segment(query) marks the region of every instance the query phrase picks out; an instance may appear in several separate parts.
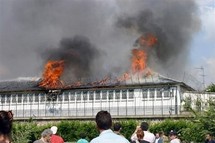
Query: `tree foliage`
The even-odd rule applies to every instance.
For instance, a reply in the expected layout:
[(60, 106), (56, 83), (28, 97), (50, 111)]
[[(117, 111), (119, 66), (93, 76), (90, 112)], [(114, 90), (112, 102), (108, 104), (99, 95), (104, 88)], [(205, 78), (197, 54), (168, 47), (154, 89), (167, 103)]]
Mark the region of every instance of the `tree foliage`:
[(206, 90), (208, 92), (215, 92), (215, 84), (213, 83), (207, 87)]

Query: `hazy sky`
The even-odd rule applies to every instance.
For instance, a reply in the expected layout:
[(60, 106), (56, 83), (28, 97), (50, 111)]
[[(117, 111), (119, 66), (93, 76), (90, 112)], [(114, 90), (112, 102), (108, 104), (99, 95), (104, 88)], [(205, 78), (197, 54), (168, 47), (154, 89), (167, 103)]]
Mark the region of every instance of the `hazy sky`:
[[(90, 1), (86, 0), (0, 0), (0, 80), (6, 80), (21, 77), (41, 77), (44, 62), (47, 57), (43, 53), (47, 53), (47, 49), (55, 49), (60, 47), (60, 41), (64, 38), (72, 38), (77, 35), (86, 37), (90, 42), (98, 51), (98, 56), (92, 59), (91, 69), (92, 76), (109, 74), (110, 72), (114, 75), (120, 74), (126, 71), (129, 66), (131, 48), (134, 42), (139, 35), (134, 29), (123, 29), (116, 26), (117, 18), (127, 14), (131, 16), (136, 14), (138, 9), (147, 9), (147, 6), (154, 13), (163, 11), (165, 13), (165, 8), (175, 13), (181, 15), (180, 8), (181, 5), (181, 12), (186, 4), (182, 4), (187, 0), (174, 0), (176, 4), (180, 4), (174, 9), (175, 3), (167, 5), (161, 3), (151, 4), (157, 0), (150, 1), (146, 0), (142, 7), (138, 3), (142, 0), (109, 0), (105, 1), (99, 0), (94, 0)], [(200, 21), (200, 23), (194, 19), (187, 23), (181, 23), (190, 28), (189, 35), (184, 35), (185, 41), (184, 48), (185, 50), (176, 56), (179, 60), (174, 59), (175, 63), (170, 66), (171, 62), (161, 63), (172, 73), (181, 70), (177, 74), (184, 72), (202, 82), (202, 70), (197, 68), (203, 67), (204, 71), (206, 84), (215, 83), (215, 32), (215, 0), (195, 0), (197, 6), (191, 15), (195, 15)], [(155, 69), (165, 75), (169, 74), (166, 68), (159, 67), (159, 58), (153, 61)], [(154, 18), (153, 22), (160, 18), (161, 20), (158, 27), (166, 23), (161, 21), (165, 14), (154, 14)], [(178, 25), (177, 21), (175, 24)], [(166, 2), (167, 0), (162, 0)]]
[(194, 75), (201, 81), (203, 80), (202, 75), (202, 70), (196, 69), (202, 67), (204, 68), (205, 80), (206, 84), (215, 83), (215, 33), (215, 0), (198, 0), (198, 3), (200, 11), (199, 13), (202, 23), (201, 29), (194, 37), (192, 41), (192, 51), (190, 57), (191, 61), (190, 68), (186, 69), (189, 71)]

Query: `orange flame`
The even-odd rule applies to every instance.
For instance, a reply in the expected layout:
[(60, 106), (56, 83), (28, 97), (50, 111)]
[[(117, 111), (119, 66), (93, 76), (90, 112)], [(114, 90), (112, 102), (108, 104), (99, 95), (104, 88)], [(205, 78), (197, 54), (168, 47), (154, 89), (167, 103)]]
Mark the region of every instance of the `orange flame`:
[(62, 83), (60, 80), (60, 78), (64, 70), (64, 61), (60, 60), (62, 61), (48, 61), (46, 65), (45, 66), (44, 72), (43, 74), (43, 78), (41, 82), (39, 84), (40, 87), (43, 87), (53, 89), (57, 88), (62, 87), (63, 84)]
[(150, 47), (154, 46), (157, 42), (158, 41), (156, 37), (155, 36), (151, 34), (147, 34), (146, 36), (142, 35), (139, 39), (138, 41), (141, 46), (147, 45), (146, 46)]
[(132, 66), (131, 64), (132, 68), (132, 72), (134, 73), (138, 73), (144, 71), (144, 70), (146, 67), (146, 62), (147, 56), (144, 50), (138, 49), (133, 49), (132, 52), (133, 56), (132, 54)]

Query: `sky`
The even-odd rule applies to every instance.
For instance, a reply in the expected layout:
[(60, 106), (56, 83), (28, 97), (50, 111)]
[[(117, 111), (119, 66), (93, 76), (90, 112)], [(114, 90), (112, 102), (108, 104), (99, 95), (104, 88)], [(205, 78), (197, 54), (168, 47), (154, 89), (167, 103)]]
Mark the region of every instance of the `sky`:
[[(107, 1), (93, 0), (98, 2), (93, 3), (89, 1), (84, 1), (84, 5), (79, 0), (70, 0), (76, 3), (75, 5), (68, 6), (69, 0), (57, 1), (59, 0), (52, 0), (53, 3), (48, 0), (32, 0), (30, 3), (29, 0), (0, 0), (0, 80), (8, 80), (23, 77), (41, 77), (44, 61), (45, 63), (44, 53), (47, 53), (46, 49), (54, 49), (59, 46), (60, 40), (65, 37), (73, 37), (77, 34), (86, 36), (80, 40), (89, 38), (89, 44), (100, 48), (98, 57), (107, 57), (105, 58), (93, 58), (93, 62), (91, 72), (96, 74), (92, 75), (93, 76), (99, 75), (97, 68), (102, 68), (99, 74), (103, 73), (107, 74), (110, 72), (115, 73), (125, 71), (128, 66), (129, 58), (124, 58), (129, 56), (132, 45), (138, 36), (138, 32), (133, 32), (132, 28), (123, 31), (117, 27), (113, 28), (116, 17), (120, 15), (122, 10), (132, 13), (136, 13), (135, 9), (130, 8), (135, 7), (139, 8), (137, 5), (133, 4), (131, 0), (125, 3), (119, 0), (111, 0)], [(188, 41), (188, 45), (186, 41), (185, 48), (187, 45), (189, 50), (188, 54), (181, 54), (178, 63), (175, 58), (177, 64), (172, 64), (173, 70), (165, 63), (166, 68), (175, 72), (182, 67), (181, 72), (186, 74), (189, 80), (194, 80), (200, 83), (203, 83), (203, 77), (206, 86), (212, 83), (215, 83), (215, 39), (215, 0), (194, 0), (197, 5), (197, 10), (195, 13), (200, 20), (200, 27), (194, 29)], [(187, 0), (174, 0), (183, 3)], [(157, 68), (157, 72), (161, 71), (162, 74), (163, 69)], [(159, 67), (159, 64), (153, 64), (157, 67)], [(194, 25), (190, 27), (196, 26), (194, 22)], [(151, 5), (146, 2), (146, 4)]]
[(203, 67), (204, 71), (204, 75), (205, 81), (206, 86), (210, 84), (215, 82), (215, 74), (214, 76), (215, 70), (215, 0), (198, 0), (199, 10), (200, 8), (199, 14), (201, 19), (202, 25), (200, 30), (193, 38), (191, 45), (193, 50), (192, 51), (190, 57), (191, 61), (190, 68), (188, 68), (188, 69), (192, 74), (196, 76), (198, 80), (203, 82), (203, 70), (199, 68)]

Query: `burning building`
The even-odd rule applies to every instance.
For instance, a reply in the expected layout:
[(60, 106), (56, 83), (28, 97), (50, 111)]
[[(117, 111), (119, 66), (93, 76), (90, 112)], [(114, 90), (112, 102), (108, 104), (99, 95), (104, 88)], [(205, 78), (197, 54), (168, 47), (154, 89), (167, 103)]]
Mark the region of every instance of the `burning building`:
[[(89, 68), (87, 63), (83, 62), (79, 55), (79, 51), (73, 47), (73, 44), (77, 46), (80, 41), (75, 41), (78, 39), (73, 39), (71, 44), (68, 40), (62, 42), (62, 44), (72, 48), (60, 55), (48, 59), (45, 65), (42, 78), (31, 80), (5, 81), (0, 83), (0, 93), (1, 109), (6, 110), (13, 110), (16, 118), (27, 118), (31, 117), (42, 118), (93, 118), (99, 110), (108, 110), (114, 117), (123, 117), (127, 118), (132, 117), (147, 117), (156, 116), (160, 117), (181, 115), (182, 108), (181, 107), (184, 94), (188, 91), (194, 91), (194, 89), (182, 82), (161, 76), (148, 67), (147, 62), (147, 52), (157, 44), (158, 39), (151, 34), (146, 34), (137, 39), (135, 43), (132, 52), (130, 69), (120, 76), (116, 77), (108, 75), (98, 80), (89, 80), (85, 78), (76, 78), (73, 80), (63, 75), (67, 71), (66, 66), (73, 70), (73, 76), (77, 77), (90, 74), (90, 72), (85, 70)], [(73, 68), (69, 64), (72, 58)], [(85, 42), (81, 41), (82, 45)], [(96, 52), (92, 52), (91, 55)]]
[[(0, 109), (9, 110), (13, 110), (16, 118), (43, 117), (66, 117), (71, 118), (76, 117), (93, 117), (100, 110), (108, 110), (113, 116), (122, 117), (132, 117), (161, 116), (180, 115), (182, 110), (181, 106), (185, 95), (189, 91), (195, 90), (183, 82), (159, 75), (169, 71), (175, 73), (181, 71), (185, 64), (189, 53), (189, 45), (192, 36), (199, 28), (199, 19), (195, 14), (197, 8), (194, 0), (185, 0), (171, 1), (167, 0), (159, 1), (153, 1), (135, 0), (131, 2), (123, 0), (111, 1), (107, 4), (102, 1), (65, 1), (61, 2), (51, 1), (32, 1), (14, 2), (12, 8), (5, 8), (5, 10), (12, 10), (12, 22), (6, 22), (2, 25), (14, 24), (12, 30), (3, 30), (6, 36), (6, 40), (2, 40), (6, 48), (5, 49), (16, 46), (23, 53), (31, 50), (21, 49), (25, 43), (33, 43), (37, 46), (50, 37), (55, 38), (49, 41), (56, 41), (56, 37), (62, 37), (75, 34), (74, 38), (63, 38), (57, 47), (42, 48), (42, 56), (44, 67), (43, 72), (38, 80), (4, 81), (0, 83), (0, 100), (1, 104)], [(106, 58), (99, 58), (103, 56), (103, 50), (117, 49), (113, 56), (112, 51)], [(19, 40), (20, 35), (27, 37), (26, 41), (13, 43), (11, 39)], [(17, 32), (13, 33), (13, 28), (16, 27), (25, 33), (23, 35)], [(120, 58), (127, 60), (124, 64), (119, 63)], [(15, 52), (16, 56), (16, 50), (11, 50), (5, 53)], [(2, 54), (3, 59), (7, 62), (6, 57)], [(111, 65), (116, 62), (116, 68)], [(16, 71), (15, 65), (11, 71)], [(12, 34), (7, 34), (8, 31), (12, 31)], [(127, 35), (123, 31), (129, 31)], [(47, 30), (51, 30), (48, 32), (42, 33)], [(106, 64), (100, 62), (104, 60)], [(31, 62), (30, 66), (35, 66)], [(116, 51), (123, 52), (118, 54)], [(122, 53), (127, 50), (126, 54)], [(159, 70), (159, 74), (155, 72)]]

